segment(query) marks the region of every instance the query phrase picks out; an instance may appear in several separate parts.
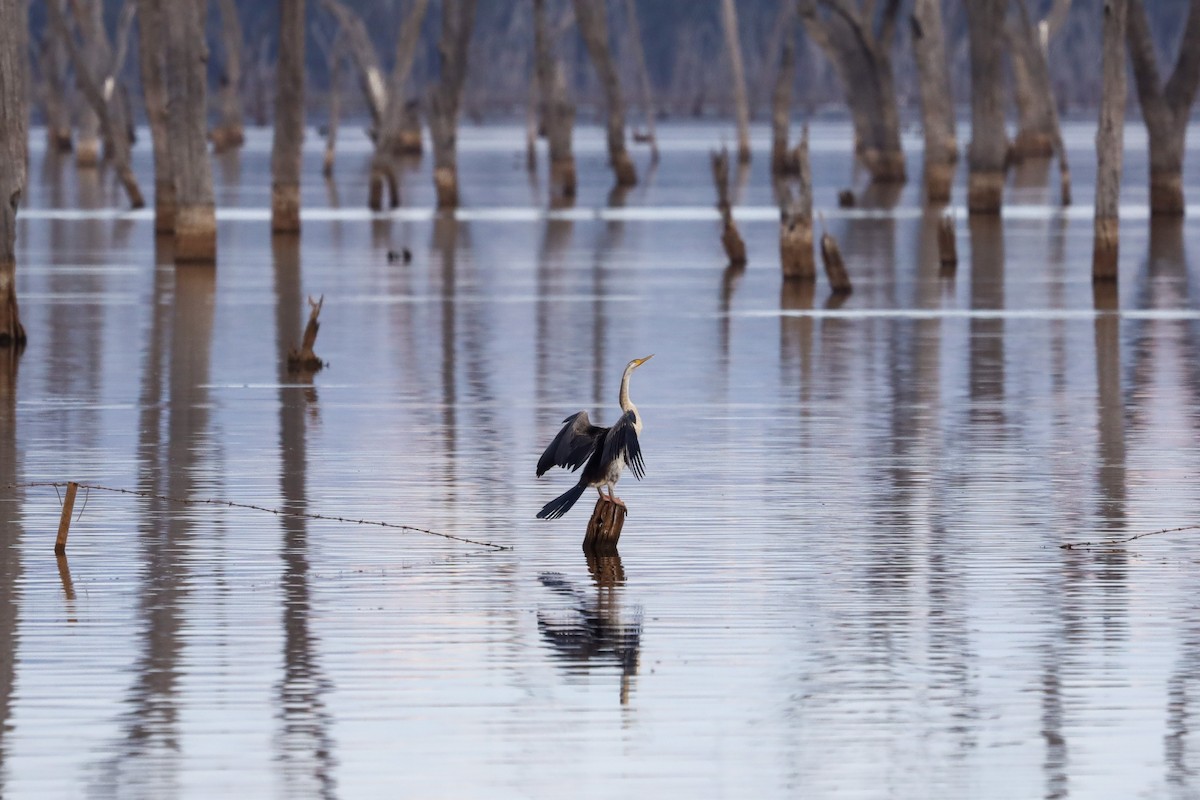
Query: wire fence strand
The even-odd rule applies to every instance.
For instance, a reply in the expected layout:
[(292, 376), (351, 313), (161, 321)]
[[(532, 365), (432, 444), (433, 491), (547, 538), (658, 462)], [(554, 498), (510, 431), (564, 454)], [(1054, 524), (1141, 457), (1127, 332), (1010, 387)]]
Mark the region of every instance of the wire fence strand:
[(1062, 544), (1058, 548), (1068, 550), (1081, 549), (1091, 547), (1100, 547), (1120, 545), (1151, 536), (1184, 531), (1200, 529), (1200, 523), (1191, 525), (1162, 529), (1140, 533), (1124, 538), (1102, 540), (1095, 542), (1079, 542)]
[[(373, 526), (428, 535), (500, 551), (513, 550), (512, 546), (450, 534), (416, 526), (375, 520), (359, 519), (339, 515), (303, 512), (272, 508), (252, 504), (213, 498), (177, 498), (149, 491), (127, 489), (80, 482), (75, 482), (78, 488), (132, 496), (188, 506), (207, 505), (251, 510), (288, 518), (327, 521)], [(53, 487), (57, 494), (59, 489), (68, 485), (67, 481), (8, 484), (4, 489)]]

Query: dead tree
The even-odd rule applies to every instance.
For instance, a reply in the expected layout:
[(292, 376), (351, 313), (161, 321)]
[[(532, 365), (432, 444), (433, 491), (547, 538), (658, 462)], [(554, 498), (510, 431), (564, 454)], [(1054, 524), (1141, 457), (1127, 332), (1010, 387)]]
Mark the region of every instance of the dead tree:
[[(94, 60), (86, 59), (84, 48), (76, 39), (60, 6), (55, 1), (46, 4), (51, 23), (66, 46), (76, 77), (76, 81), (92, 112), (100, 122), (111, 151), (118, 176), (124, 188), (132, 208), (142, 208), (145, 204), (130, 162), (130, 143), (119, 104), (110, 100), (113, 96), (113, 78), (103, 72), (93, 72)], [(92, 29), (91, 36), (102, 36)], [(133, 9), (133, 5), (126, 5), (125, 9)]]
[(894, 87), (891, 52), (901, 0), (887, 0), (881, 11), (876, 14), (874, 0), (865, 0), (857, 6), (850, 0), (800, 0), (800, 12), (809, 35), (825, 54), (839, 75), (854, 124), (856, 154), (876, 182), (903, 182), (906, 178), (905, 157), (901, 146), (898, 108)]
[(139, 62), (146, 112), (151, 133), (154, 173), (155, 219), (155, 234), (173, 234), (175, 228), (176, 194), (167, 123), (167, 94), (165, 80), (165, 33), (162, 16), (163, 10), (161, 0), (139, 0)]
[(748, 163), (751, 158), (749, 134), (749, 111), (744, 64), (742, 54), (738, 21), (734, 0), (721, 0), (721, 18), (731, 69), (732, 88), (734, 97), (738, 144), (738, 160), (743, 163)]
[(439, 82), (432, 92), (430, 120), (431, 137), (434, 151), (434, 178), (438, 209), (451, 209), (457, 207), (459, 200), (457, 169), (457, 130), (460, 99), (467, 66), (467, 57), (474, 21), (476, 0), (442, 0), (442, 29), (438, 47), (441, 70)]
[(325, 363), (313, 352), (320, 325), (319, 316), (323, 306), (324, 295), (319, 298), (315, 302), (310, 295), (307, 300), (310, 309), (310, 313), (300, 346), (290, 348), (287, 357), (288, 372), (312, 373), (321, 370)]
[(1118, 276), (1119, 226), (1119, 196), (1124, 144), (1123, 133), (1126, 100), (1125, 45), (1127, 18), (1127, 0), (1106, 0), (1103, 11), (1102, 57), (1103, 88), (1096, 144), (1098, 162), (1094, 220), (1093, 281), (1116, 281)]
[(550, 166), (549, 185), (552, 200), (569, 200), (575, 196), (577, 188), (576, 168), (572, 147), (572, 138), (575, 109), (568, 96), (565, 77), (561, 61), (556, 55), (551, 32), (546, 17), (544, 0), (533, 0), (535, 65), (538, 93), (541, 98), (542, 120), (548, 145)]
[(347, 38), (349, 51), (359, 71), (361, 85), (373, 122), (373, 128), (377, 131), (382, 122), (387, 100), (387, 87), (377, 54), (365, 24), (359, 16), (338, 0), (321, 0), (323, 7), (334, 16), (340, 29)]
[(747, 261), (745, 244), (738, 230), (732, 215), (732, 206), (729, 182), (729, 163), (728, 150), (723, 148), (711, 153), (712, 172), (718, 199), (717, 205), (722, 221), (722, 231), (721, 240), (728, 259), (728, 266), (736, 268), (744, 267)]
[[(74, 16), (83, 41), (82, 50), (77, 43), (72, 53), (71, 45), (74, 39), (67, 24), (63, 6), (68, 0), (48, 0), (46, 6), (51, 15), (50, 20), (58, 37), (62, 39), (75, 73), (76, 87), (85, 98), (85, 103), (77, 110), (76, 163), (79, 167), (97, 167), (101, 158), (101, 138), (102, 122), (83, 84), (88, 77), (99, 75), (108, 61), (107, 40), (103, 23), (103, 4), (95, 2), (86, 4), (73, 4)], [(81, 71), (77, 63), (81, 59), (85, 65)], [(54, 23), (56, 18), (63, 20), (63, 24)]]
[[(420, 32), (430, 0), (416, 0), (402, 26), (398, 39), (395, 60), (375, 141), (376, 146), (372, 161), (369, 186), (369, 207), (374, 210), (382, 209), (382, 191), (385, 180), (390, 191), (391, 207), (399, 205), (399, 184), (394, 161), (396, 157), (412, 150), (412, 141), (406, 134), (406, 106), (404, 95), (412, 67)], [(420, 153), (420, 139), (418, 127), (416, 152)]]
[(336, 144), (341, 112), (341, 67), (344, 55), (344, 35), (340, 29), (334, 36), (333, 41), (329, 43), (320, 27), (313, 25), (310, 30), (313, 38), (325, 57), (329, 85), (328, 92), (328, 116), (326, 124), (326, 143), (323, 161), (323, 176), (332, 177), (336, 152)]
[[(783, 29), (781, 33), (780, 62), (772, 94), (772, 147), (771, 170), (775, 177), (795, 172), (797, 166), (792, 159), (793, 152), (789, 146), (789, 139), (791, 116), (790, 106), (792, 85), (795, 79), (795, 37), (796, 17), (794, 13), (789, 13), (782, 16), (781, 21)], [(792, 9), (792, 4), (787, 2), (784, 9)]]
[(812, 187), (808, 142), (808, 128), (804, 126), (799, 144), (795, 149), (794, 160), (797, 166), (795, 182), (797, 191), (793, 194), (789, 181), (777, 179), (776, 184), (777, 199), (780, 207), (780, 252), (782, 273), (785, 280), (814, 281), (816, 276), (814, 252)]
[(606, 9), (604, 3), (591, 0), (574, 0), (575, 17), (591, 61), (596, 72), (605, 97), (607, 144), (610, 163), (618, 186), (631, 186), (637, 183), (636, 170), (625, 144), (625, 110), (617, 71), (610, 51)]
[(272, 213), (271, 228), (273, 233), (298, 233), (300, 229), (300, 177), (304, 124), (305, 0), (279, 0), (280, 28), (276, 100), (273, 130), (272, 173)]
[(997, 32), (1003, 29), (1008, 0), (976, 0), (966, 5), (970, 55), (972, 122), (972, 137), (968, 150), (968, 208), (971, 213), (1000, 214), (1005, 176), (1006, 145), (1004, 109), (1004, 83), (1001, 69), (1002, 41)]
[(163, 13), (166, 55), (167, 124), (176, 194), (175, 243), (174, 255), (176, 263), (193, 262), (216, 263), (216, 225), (211, 166), (206, 145), (206, 58), (199, 4), (192, 0), (159, 0)]
[(1128, 48), (1143, 118), (1148, 132), (1150, 169), (1150, 206), (1152, 215), (1183, 215), (1185, 211), (1182, 178), (1185, 136), (1191, 107), (1200, 81), (1200, 0), (1191, 0), (1175, 66), (1164, 84), (1160, 77), (1158, 62), (1143, 0), (1129, 0), (1127, 23)]
[(946, 52), (946, 44), (940, 0), (915, 0), (911, 20), (911, 34), (921, 105), (922, 123), (924, 135), (924, 186), (927, 200), (932, 203), (944, 203), (949, 201), (958, 153), (953, 96), (951, 90)]
[(0, 347), (19, 347), (25, 343), (26, 337), (20, 318), (16, 292), (16, 246), (18, 205), (26, 184), (27, 146), (28, 131), (26, 34), (28, 29), (27, 4), (22, 0), (0, 0), (0, 19), (6, 23), (0, 26), (0, 195), (3, 199), (0, 205)]
[(650, 144), (652, 163), (657, 162), (659, 157), (656, 132), (654, 100), (649, 74), (646, 63), (641, 31), (637, 13), (636, 0), (626, 0), (625, 8), (630, 46), (637, 74), (642, 111), (646, 126), (645, 139)]
[(244, 141), (243, 109), (241, 92), (242, 82), (242, 55), (244, 47), (244, 39), (235, 0), (218, 0), (221, 24), (221, 40), (224, 56), (223, 71), (220, 82), (220, 122), (210, 133), (213, 149), (217, 153), (240, 147)]
[(38, 50), (37, 62), (41, 78), (41, 84), (39, 93), (46, 127), (47, 145), (48, 151), (63, 153), (73, 150), (73, 141), (70, 120), (70, 109), (66, 94), (65, 75), (67, 55), (61, 38), (48, 26), (44, 32)]
[(831, 289), (834, 295), (847, 296), (853, 292), (853, 286), (846, 269), (845, 263), (836, 240), (831, 233), (824, 231), (820, 240), (820, 247), (822, 259)]
[(1049, 29), (1043, 24), (1035, 25), (1029, 14), (1025, 0), (1016, 0), (1016, 14), (1008, 25), (1007, 32), (1018, 110), (1018, 132), (1009, 150), (1012, 160), (1019, 162), (1029, 157), (1042, 157), (1057, 156), (1060, 170), (1060, 189), (1063, 206), (1071, 203), (1070, 173), (1051, 82), (1046, 52), (1041, 33)]

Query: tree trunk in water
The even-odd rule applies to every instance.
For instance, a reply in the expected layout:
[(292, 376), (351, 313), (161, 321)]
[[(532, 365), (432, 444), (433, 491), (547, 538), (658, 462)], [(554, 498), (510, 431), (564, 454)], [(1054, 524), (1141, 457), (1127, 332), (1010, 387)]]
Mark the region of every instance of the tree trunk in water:
[(607, 117), (607, 143), (610, 162), (618, 186), (631, 186), (637, 183), (636, 170), (625, 145), (625, 110), (618, 77), (610, 50), (605, 5), (592, 0), (574, 0), (574, 5), (576, 20), (604, 93)]
[[(318, 35), (314, 37), (324, 51), (329, 79), (328, 116), (326, 127), (326, 143), (323, 162), (323, 174), (327, 179), (333, 175), (336, 150), (336, 144), (341, 112), (340, 94), (342, 77), (341, 68), (345, 38), (340, 30), (334, 37), (333, 42), (329, 43)], [(314, 36), (319, 30), (314, 28)]]
[(136, 209), (144, 206), (144, 200), (130, 163), (130, 143), (117, 102), (109, 102), (101, 85), (109, 87), (113, 79), (104, 80), (103, 73), (95, 73), (85, 58), (85, 51), (76, 41), (59, 6), (55, 3), (48, 3), (47, 7), (52, 24), (65, 44), (76, 74), (76, 80), (89, 106), (103, 127), (106, 139), (110, 144), (117, 172), (132, 207)]
[(220, 123), (210, 134), (214, 152), (221, 152), (240, 147), (244, 141), (243, 115), (241, 91), (242, 79), (242, 58), (244, 39), (235, 0), (218, 0), (221, 23), (221, 40), (224, 53), (224, 73), (221, 78)]
[(659, 155), (657, 143), (654, 102), (650, 79), (646, 63), (639, 20), (637, 15), (636, 0), (626, 0), (626, 12), (629, 34), (630, 46), (633, 56), (637, 73), (643, 114), (647, 127), (646, 136), (651, 148), (651, 162), (657, 162)]
[(566, 83), (561, 63), (555, 53), (546, 17), (544, 0), (533, 0), (535, 61), (538, 90), (541, 98), (542, 115), (549, 153), (549, 190), (553, 202), (569, 200), (575, 197), (577, 186), (575, 161), (572, 149), (572, 138), (575, 110), (567, 95)]
[(27, 6), (24, 0), (0, 0), (0, 19), (6, 22), (0, 26), (0, 347), (19, 347), (25, 343), (26, 337), (20, 318), (16, 292), (16, 256), (17, 210), (26, 180), (28, 124), (27, 115), (27, 50), (25, 37), (28, 29)]
[(364, 22), (356, 13), (349, 9), (338, 0), (322, 0), (322, 6), (335, 17), (341, 30), (348, 39), (349, 51), (359, 69), (361, 86), (377, 133), (382, 124), (387, 102), (387, 88), (377, 54)]
[(714, 182), (718, 198), (717, 206), (722, 220), (722, 231), (721, 240), (728, 259), (728, 267), (743, 268), (747, 262), (745, 245), (732, 216), (732, 204), (729, 183), (729, 161), (727, 148), (720, 151), (711, 153), (711, 163)]
[(808, 129), (805, 125), (799, 145), (795, 149), (794, 159), (797, 166), (795, 196), (786, 181), (777, 181), (776, 189), (781, 212), (780, 233), (780, 251), (782, 272), (784, 280), (814, 281), (816, 276), (812, 219), (812, 184), (808, 140)]
[[(99, 75), (108, 59), (103, 23), (103, 4), (98, 2), (73, 6), (83, 43), (82, 51), (67, 39), (71, 36), (63, 14), (63, 8), (59, 0), (49, 0), (46, 9), (64, 19), (64, 24), (55, 26), (59, 36), (67, 47), (75, 73), (77, 87), (85, 97), (85, 103), (78, 111), (76, 151), (76, 162), (79, 167), (97, 167), (101, 159), (101, 121), (93, 103), (88, 98), (83, 82), (88, 75)], [(82, 71), (79, 67), (79, 58), (85, 65)], [(71, 0), (60, 0), (67, 4)]]
[(1103, 11), (1102, 58), (1103, 89), (1096, 143), (1098, 162), (1094, 224), (1093, 281), (1116, 281), (1118, 277), (1119, 225), (1119, 198), (1123, 153), (1123, 131), (1126, 94), (1125, 46), (1127, 11), (1127, 0), (1106, 0)]
[(946, 57), (944, 26), (942, 20), (940, 0), (915, 0), (911, 19), (913, 48), (921, 103), (922, 122), (924, 134), (924, 181), (927, 201), (933, 203), (949, 203), (957, 156), (957, 143), (953, 100)]
[(441, 64), (441, 79), (432, 94), (430, 125), (434, 151), (434, 178), (438, 209), (456, 208), (459, 202), (456, 143), (459, 103), (467, 66), (467, 58), (474, 20), (476, 0), (442, 0), (442, 30), (438, 47)]
[(43, 85), (42, 102), (46, 125), (47, 147), (51, 152), (69, 152), (74, 148), (70, 120), (70, 111), (66, 96), (64, 76), (67, 58), (62, 40), (53, 30), (48, 29), (44, 31), (39, 52), (39, 62)]
[(154, 227), (157, 234), (173, 234), (175, 229), (176, 199), (174, 176), (167, 125), (167, 95), (164, 77), (165, 44), (161, 0), (139, 0), (139, 64), (147, 117), (151, 133), (154, 169), (155, 223)]
[(856, 153), (876, 182), (903, 182), (906, 178), (905, 158), (900, 141), (899, 119), (891, 62), (891, 52), (900, 0), (888, 0), (881, 13), (878, 26), (872, 16), (875, 2), (868, 2), (859, 9), (851, 7), (851, 0), (819, 0), (820, 5), (829, 10), (826, 16), (819, 13), (817, 0), (800, 0), (801, 16), (811, 37), (831, 61), (841, 80), (855, 127)]
[(969, 175), (968, 184), (968, 206), (971, 213), (999, 214), (1002, 203), (1006, 149), (1004, 106), (1003, 99), (1004, 85), (1001, 67), (1001, 39), (997, 32), (1003, 29), (1007, 0), (976, 0), (966, 5), (970, 52), (972, 121), (972, 137), (968, 150)]
[(726, 47), (731, 66), (738, 141), (738, 156), (740, 163), (750, 162), (751, 154), (749, 136), (749, 109), (746, 86), (745, 72), (741, 49), (739, 27), (734, 0), (721, 0), (722, 26), (726, 42)]
[(216, 263), (216, 229), (211, 167), (206, 146), (206, 51), (200, 17), (200, 4), (195, 0), (159, 0), (163, 13), (166, 49), (167, 124), (176, 190), (175, 263), (193, 262)]
[(380, 211), (383, 184), (385, 180), (391, 192), (391, 208), (399, 205), (398, 178), (394, 160), (411, 149), (411, 140), (406, 137), (406, 111), (405, 92), (412, 66), (421, 28), (430, 0), (416, 0), (402, 27), (398, 38), (394, 67), (391, 75), (382, 117), (376, 137), (376, 145), (371, 166), (369, 194), (369, 208)]
[(788, 14), (783, 22), (782, 38), (780, 52), (780, 63), (772, 95), (772, 149), (771, 170), (774, 177), (794, 172), (798, 166), (792, 161), (792, 152), (789, 147), (789, 139), (791, 115), (790, 108), (791, 91), (795, 76), (795, 14)]
[(1191, 0), (1176, 65), (1164, 85), (1161, 80), (1152, 36), (1142, 0), (1129, 0), (1127, 15), (1127, 42), (1141, 108), (1149, 139), (1150, 181), (1150, 203), (1152, 215), (1184, 215), (1185, 209), (1182, 182), (1182, 168), (1187, 121), (1200, 79), (1200, 0)]
[(272, 158), (272, 217), (271, 228), (273, 233), (298, 233), (300, 229), (300, 177), (304, 121), (305, 0), (280, 0), (280, 33)]
[(1025, 0), (1017, 0), (1017, 14), (1007, 31), (1018, 103), (1019, 128), (1010, 151), (1015, 161), (1020, 161), (1028, 157), (1046, 157), (1057, 154), (1059, 162), (1062, 205), (1069, 205), (1071, 201), (1070, 177), (1052, 85), (1041, 31), (1049, 29), (1045, 24), (1034, 25), (1028, 11)]

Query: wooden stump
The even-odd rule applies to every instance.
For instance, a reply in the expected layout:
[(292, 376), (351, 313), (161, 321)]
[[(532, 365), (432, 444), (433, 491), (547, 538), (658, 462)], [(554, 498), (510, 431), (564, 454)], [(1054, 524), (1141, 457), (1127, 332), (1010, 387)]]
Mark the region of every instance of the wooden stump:
[(811, 220), (794, 219), (790, 221), (782, 221), (780, 228), (780, 251), (782, 271), (785, 280), (814, 281), (816, 276), (813, 246), (813, 233)]
[(843, 259), (836, 241), (830, 233), (823, 233), (820, 241), (820, 245), (824, 267), (833, 292), (838, 295), (849, 295), (852, 291), (852, 284), (847, 273)]
[(973, 214), (1000, 214), (1005, 176), (1002, 170), (989, 171), (973, 170), (968, 177), (968, 204), (969, 212)]
[(316, 302), (309, 296), (310, 316), (303, 337), (301, 346), (290, 350), (287, 357), (288, 363), (289, 372), (316, 372), (323, 368), (324, 363), (315, 353), (313, 349), (319, 328), (318, 318), (323, 304), (323, 295)]
[(585, 551), (598, 553), (615, 552), (627, 513), (625, 507), (603, 497), (598, 499), (588, 524), (583, 545)]
[(938, 242), (940, 263), (943, 269), (952, 269), (956, 267), (958, 261), (956, 243), (956, 234), (953, 214), (947, 213), (940, 220), (938, 230)]
[(1119, 220), (1114, 218), (1107, 218), (1097, 217), (1094, 221), (1094, 238), (1092, 278), (1094, 282), (1116, 282), (1118, 278), (1119, 232)]

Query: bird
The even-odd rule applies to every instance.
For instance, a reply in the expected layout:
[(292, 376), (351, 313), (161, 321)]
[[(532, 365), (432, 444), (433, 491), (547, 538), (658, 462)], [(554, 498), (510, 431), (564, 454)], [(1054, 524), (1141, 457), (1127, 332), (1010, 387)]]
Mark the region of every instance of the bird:
[[(615, 496), (614, 487), (626, 465), (639, 481), (644, 475), (644, 463), (638, 438), (643, 428), (642, 417), (629, 397), (629, 383), (633, 372), (654, 356), (633, 359), (626, 365), (620, 382), (619, 403), (623, 415), (610, 427), (593, 426), (585, 409), (565, 418), (563, 426), (539, 459), (536, 472), (539, 478), (555, 465), (573, 471), (583, 466), (579, 481), (568, 491), (546, 504), (536, 516), (540, 519), (556, 519), (570, 510), (587, 488), (595, 488), (601, 498), (625, 508), (625, 503)], [(601, 487), (608, 487), (607, 498)]]

